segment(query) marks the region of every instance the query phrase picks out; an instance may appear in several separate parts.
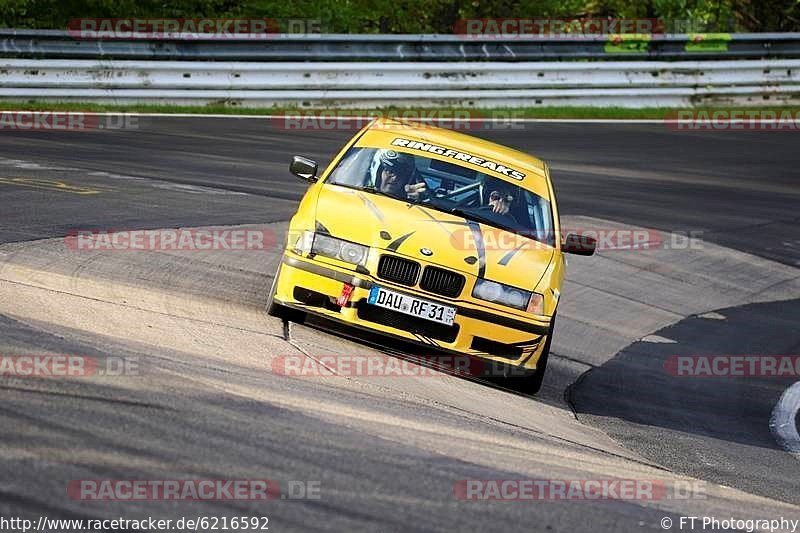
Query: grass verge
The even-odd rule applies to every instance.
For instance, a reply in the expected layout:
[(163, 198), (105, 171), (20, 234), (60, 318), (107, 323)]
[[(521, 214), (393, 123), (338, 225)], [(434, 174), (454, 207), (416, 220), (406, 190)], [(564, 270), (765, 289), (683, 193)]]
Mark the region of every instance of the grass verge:
[[(337, 116), (376, 115), (412, 118), (426, 117), (441, 118), (499, 118), (580, 119), (660, 119), (677, 116), (678, 108), (647, 108), (635, 109), (615, 107), (600, 108), (586, 107), (538, 107), (507, 109), (427, 108), (334, 109), (303, 109), (287, 107), (250, 108), (221, 104), (201, 106), (143, 105), (123, 105), (80, 103), (18, 102), (0, 101), (0, 111), (62, 111), (187, 114), (250, 115), (255, 116), (293, 114), (314, 114), (323, 113)], [(711, 113), (716, 111), (731, 112), (735, 111), (750, 112), (755, 110), (775, 112), (778, 116), (789, 113), (793, 116), (800, 112), (800, 106), (783, 106), (755, 107), (728, 106), (726, 107), (704, 107), (692, 108), (696, 112), (704, 112)]]

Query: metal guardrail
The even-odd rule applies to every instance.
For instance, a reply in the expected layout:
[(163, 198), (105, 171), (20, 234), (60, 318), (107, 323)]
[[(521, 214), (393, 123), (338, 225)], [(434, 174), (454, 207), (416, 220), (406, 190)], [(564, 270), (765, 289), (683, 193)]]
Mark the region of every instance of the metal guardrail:
[(7, 100), (68, 101), (127, 104), (138, 103), (188, 105), (223, 103), (234, 105), (361, 108), (393, 106), (510, 107), (561, 106), (686, 107), (700, 105), (800, 105), (800, 34), (691, 35), (600, 36), (500, 39), (450, 35), (284, 35), (234, 36), (225, 39), (189, 34), (164, 39), (92, 40), (77, 39), (62, 31), (0, 30), (0, 97)]
[(796, 84), (800, 88), (800, 60), (644, 62), (542, 63), (436, 63), (344, 63), (324, 62), (290, 63), (142, 61), (51, 60), (0, 59), (0, 87), (41, 88), (151, 89), (156, 90), (186, 89), (259, 91), (264, 90), (357, 90), (370, 91), (395, 90), (488, 90), (578, 88), (636, 88), (726, 86), (760, 86), (766, 89)]
[(115, 90), (99, 89), (5, 89), (0, 92), (0, 99), (16, 101), (88, 102), (110, 104), (132, 104), (136, 103), (191, 106), (211, 104), (222, 104), (245, 107), (295, 106), (299, 108), (314, 108), (363, 109), (393, 107), (431, 108), (440, 106), (466, 108), (520, 108), (560, 106), (644, 108), (648, 107), (739, 106), (761, 106), (765, 105), (800, 106), (800, 90), (767, 92), (754, 87), (704, 88), (614, 89), (506, 90), (476, 91), (387, 91), (377, 92), (355, 91), (242, 91), (122, 89)]
[(246, 106), (334, 106), (341, 107), (404, 106), (525, 107), (559, 105), (643, 107), (673, 107), (706, 104), (795, 105), (800, 103), (800, 60), (641, 62), (467, 63), (430, 62), (422, 63), (337, 63), (331, 62), (291, 63), (0, 59), (0, 98), (120, 103), (167, 103), (185, 106), (219, 102)]
[(78, 39), (65, 31), (51, 30), (22, 30), (0, 29), (0, 53), (1, 57), (67, 59), (129, 59), (223, 61), (393, 61), (493, 61), (516, 62), (584, 60), (676, 60), (705, 59), (722, 60), (741, 59), (800, 58), (800, 33), (726, 34), (687, 34), (548, 36), (392, 35), (358, 35), (324, 34), (316, 35), (272, 34), (231, 36), (221, 39), (202, 34), (189, 34), (157, 39)]

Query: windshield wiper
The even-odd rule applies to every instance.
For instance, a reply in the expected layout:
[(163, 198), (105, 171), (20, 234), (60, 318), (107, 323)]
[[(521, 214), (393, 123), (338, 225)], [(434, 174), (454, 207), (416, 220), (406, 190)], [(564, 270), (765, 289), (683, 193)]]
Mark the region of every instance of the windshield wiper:
[(381, 191), (375, 187), (371, 185), (367, 185), (356, 189), (375, 194), (380, 195), (397, 200), (408, 203), (413, 204), (420, 205), (423, 203), (418, 199), (413, 199), (406, 197), (398, 197)]
[(390, 196), (376, 188), (376, 187), (369, 185), (364, 185), (366, 186), (358, 187), (353, 187), (356, 188), (356, 189), (374, 194), (386, 196)]

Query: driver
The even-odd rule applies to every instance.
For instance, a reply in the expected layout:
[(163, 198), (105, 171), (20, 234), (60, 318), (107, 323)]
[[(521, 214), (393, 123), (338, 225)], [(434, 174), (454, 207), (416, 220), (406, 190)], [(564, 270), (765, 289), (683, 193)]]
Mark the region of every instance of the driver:
[(413, 156), (392, 150), (382, 149), (376, 152), (370, 167), (370, 172), (374, 185), (380, 192), (399, 199), (419, 200), (422, 194), (426, 193), (426, 186), (424, 182), (415, 182), (416, 167)]

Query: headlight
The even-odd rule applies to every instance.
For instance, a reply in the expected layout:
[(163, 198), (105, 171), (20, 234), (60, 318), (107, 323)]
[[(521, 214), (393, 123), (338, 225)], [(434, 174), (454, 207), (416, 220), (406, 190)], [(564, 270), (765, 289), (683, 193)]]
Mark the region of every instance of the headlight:
[[(476, 283), (472, 295), (476, 298), (497, 303), (521, 310), (539, 314), (543, 313), (541, 295), (492, 281), (483, 279), (479, 279)], [(528, 305), (534, 303), (535, 301), (536, 305)]]
[(315, 232), (311, 249), (312, 253), (331, 258), (337, 259), (344, 262), (357, 265), (365, 265), (369, 249), (368, 247), (332, 237)]
[(293, 247), (293, 251), (298, 254), (308, 254), (311, 250), (314, 238), (314, 232), (308, 231), (302, 231), (299, 235), (295, 241)]

